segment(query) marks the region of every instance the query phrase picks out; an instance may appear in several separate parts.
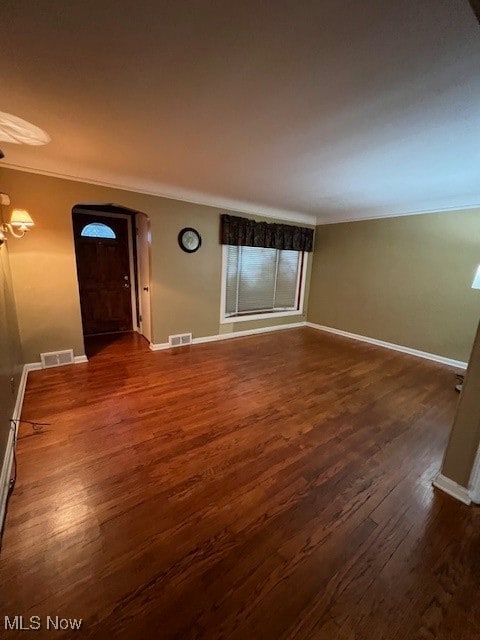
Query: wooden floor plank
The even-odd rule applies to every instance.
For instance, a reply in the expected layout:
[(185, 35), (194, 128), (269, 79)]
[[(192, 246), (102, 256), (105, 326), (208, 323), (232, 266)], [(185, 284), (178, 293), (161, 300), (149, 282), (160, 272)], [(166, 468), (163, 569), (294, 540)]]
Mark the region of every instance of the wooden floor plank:
[[(55, 632), (55, 637), (203, 640), (410, 640), (418, 638), (477, 640), (480, 606), (474, 594), (480, 579), (480, 513), (432, 489), (431, 482), (440, 465), (456, 405), (454, 370), (409, 356), (306, 329), (297, 329), (152, 354), (141, 337), (134, 334), (89, 341), (89, 363), (30, 373), (22, 417), (51, 424), (38, 433), (22, 424), (18, 446), (18, 482), (9, 507), (0, 565), (1, 615), (54, 615), (83, 618), (82, 632)], [(0, 631), (0, 638), (17, 637), (16, 631)], [(35, 637), (53, 637), (43, 629)]]

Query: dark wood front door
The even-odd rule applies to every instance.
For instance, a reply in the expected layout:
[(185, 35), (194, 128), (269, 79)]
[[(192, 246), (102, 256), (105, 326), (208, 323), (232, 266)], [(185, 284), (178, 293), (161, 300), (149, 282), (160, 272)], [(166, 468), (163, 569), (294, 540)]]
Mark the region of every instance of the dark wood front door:
[(84, 335), (113, 332), (130, 331), (132, 327), (132, 312), (128, 231), (129, 220), (122, 218), (104, 217), (100, 215), (78, 213), (73, 212), (73, 221), (77, 267), (80, 295), (83, 329)]

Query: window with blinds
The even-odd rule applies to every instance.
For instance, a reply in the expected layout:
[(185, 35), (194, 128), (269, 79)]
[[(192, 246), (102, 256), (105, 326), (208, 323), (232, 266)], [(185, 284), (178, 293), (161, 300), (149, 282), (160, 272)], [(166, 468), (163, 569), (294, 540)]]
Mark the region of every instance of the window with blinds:
[(286, 311), (294, 311), (299, 309), (301, 280), (303, 263), (303, 252), (244, 246), (226, 246), (225, 309), (225, 317), (229, 317)]

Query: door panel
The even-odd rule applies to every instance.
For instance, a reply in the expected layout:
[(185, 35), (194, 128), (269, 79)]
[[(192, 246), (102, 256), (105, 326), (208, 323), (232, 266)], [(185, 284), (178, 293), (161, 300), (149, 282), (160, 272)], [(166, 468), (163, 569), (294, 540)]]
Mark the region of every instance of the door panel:
[(137, 214), (136, 218), (137, 234), (137, 252), (138, 262), (140, 313), (141, 317), (140, 328), (140, 332), (150, 343), (152, 339), (151, 330), (151, 317), (150, 294), (151, 283), (150, 274), (150, 232), (149, 221), (146, 215), (141, 214)]
[[(128, 220), (123, 218), (102, 217), (96, 214), (73, 213), (73, 221), (77, 268), (84, 335), (132, 330), (132, 313), (129, 248), (128, 241)], [(98, 222), (107, 225), (115, 234), (114, 238), (82, 236), (82, 231), (87, 225)]]

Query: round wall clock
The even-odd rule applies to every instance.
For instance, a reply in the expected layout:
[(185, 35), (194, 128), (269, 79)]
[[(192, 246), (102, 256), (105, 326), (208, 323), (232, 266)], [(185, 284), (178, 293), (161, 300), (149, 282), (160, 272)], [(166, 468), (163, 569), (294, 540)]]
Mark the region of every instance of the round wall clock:
[(188, 227), (181, 230), (178, 235), (178, 243), (182, 250), (188, 253), (192, 253), (196, 251), (200, 248), (202, 240), (200, 235), (197, 230), (193, 228)]

